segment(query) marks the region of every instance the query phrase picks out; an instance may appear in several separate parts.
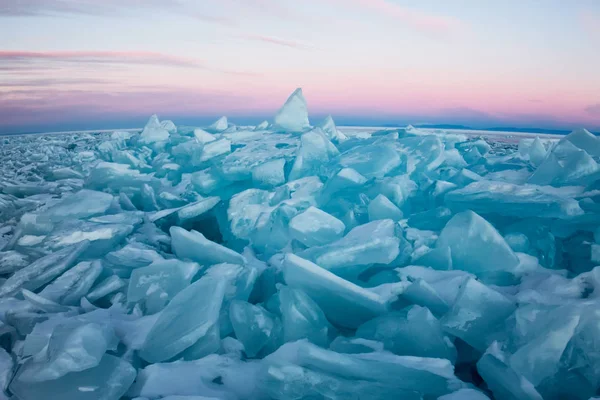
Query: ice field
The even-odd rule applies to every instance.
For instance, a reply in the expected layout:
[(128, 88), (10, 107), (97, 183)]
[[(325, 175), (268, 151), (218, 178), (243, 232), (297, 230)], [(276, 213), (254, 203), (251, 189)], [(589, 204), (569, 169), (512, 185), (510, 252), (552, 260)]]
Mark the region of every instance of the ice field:
[(310, 122), (303, 91), (296, 90), (273, 119), (255, 127), (235, 126), (224, 117), (207, 127), (187, 127), (152, 116), (142, 131), (6, 136), (0, 138), (0, 399), (118, 400), (299, 399), (588, 400), (600, 392), (600, 216), (600, 139), (582, 128), (562, 136), (404, 128), (337, 128), (332, 118)]

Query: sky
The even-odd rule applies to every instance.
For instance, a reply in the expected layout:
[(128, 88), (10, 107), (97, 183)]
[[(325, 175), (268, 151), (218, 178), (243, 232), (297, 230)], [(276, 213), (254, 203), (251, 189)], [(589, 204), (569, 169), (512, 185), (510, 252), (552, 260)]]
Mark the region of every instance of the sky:
[(529, 127), (566, 130), (583, 127), (600, 132), (600, 0), (504, 0), (500, 1), (442, 0), (159, 0), (0, 0), (0, 133), (141, 127), (152, 113), (179, 124), (204, 125), (224, 114), (234, 123), (249, 124), (272, 118), (291, 92), (302, 86), (313, 124), (330, 113), (339, 125), (428, 124), (458, 124), (476, 127)]

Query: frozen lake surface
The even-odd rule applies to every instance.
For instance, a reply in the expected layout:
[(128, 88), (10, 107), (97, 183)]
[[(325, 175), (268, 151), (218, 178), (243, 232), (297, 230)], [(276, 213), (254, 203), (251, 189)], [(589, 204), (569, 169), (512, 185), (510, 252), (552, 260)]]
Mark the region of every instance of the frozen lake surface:
[(187, 127), (152, 116), (143, 129), (6, 136), (0, 137), (0, 397), (24, 400), (211, 399), (517, 399), (588, 399), (597, 394), (600, 383), (600, 140), (583, 129), (564, 136), (503, 132), (406, 128), (336, 127), (332, 118), (311, 125), (302, 91), (295, 91), (273, 120), (254, 127), (238, 127), (223, 117), (208, 127)]

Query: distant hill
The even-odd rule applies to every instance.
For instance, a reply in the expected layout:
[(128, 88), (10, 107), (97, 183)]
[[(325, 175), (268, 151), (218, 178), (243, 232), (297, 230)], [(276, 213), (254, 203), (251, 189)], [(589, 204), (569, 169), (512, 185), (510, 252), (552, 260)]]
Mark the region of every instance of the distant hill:
[[(472, 130), (498, 131), (505, 132), (514, 132), (531, 133), (550, 134), (565, 135), (569, 134), (571, 130), (550, 129), (530, 128), (504, 127), (478, 128), (474, 128), (462, 125), (442, 124), (422, 124), (420, 125), (414, 125), (415, 127), (427, 129), (449, 129)], [(591, 132), (598, 136), (600, 133), (598, 132)]]

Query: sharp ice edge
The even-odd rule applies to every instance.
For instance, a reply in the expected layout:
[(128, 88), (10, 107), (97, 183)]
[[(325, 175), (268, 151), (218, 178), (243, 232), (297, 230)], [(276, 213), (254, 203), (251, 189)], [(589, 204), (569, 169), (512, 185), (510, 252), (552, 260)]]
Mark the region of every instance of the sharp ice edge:
[(152, 116), (143, 131), (2, 137), (0, 152), (0, 398), (116, 400), (120, 398), (157, 399), (392, 399), (587, 399), (597, 394), (600, 386), (600, 170), (600, 140), (582, 128), (559, 140), (523, 137), (517, 146), (510, 138), (479, 137), (408, 127), (401, 129), (338, 129), (330, 116), (313, 128), (309, 123), (306, 101), (298, 88), (273, 119), (254, 127), (237, 127), (223, 117), (207, 127), (185, 127)]

